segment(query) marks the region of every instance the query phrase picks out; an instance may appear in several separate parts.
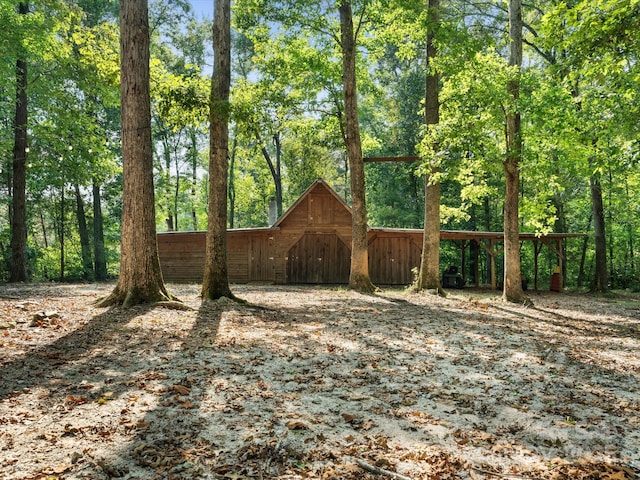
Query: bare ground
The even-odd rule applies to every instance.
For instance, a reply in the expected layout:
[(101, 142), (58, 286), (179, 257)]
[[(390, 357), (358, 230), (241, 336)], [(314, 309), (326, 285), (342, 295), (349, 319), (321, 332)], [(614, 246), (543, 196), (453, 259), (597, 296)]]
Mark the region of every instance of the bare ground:
[(512, 306), (486, 293), (465, 290), (444, 298), (393, 291), (367, 296), (341, 289), (237, 285), (233, 291), (256, 306), (242, 306), (227, 301), (201, 304), (198, 285), (169, 285), (170, 291), (182, 298), (192, 311), (139, 307), (127, 310), (94, 308), (92, 302), (111, 291), (114, 285), (0, 285), (0, 479), (303, 479), (628, 479), (637, 478), (640, 467), (640, 297), (627, 295), (599, 298), (584, 295), (540, 293), (531, 295), (536, 307)]

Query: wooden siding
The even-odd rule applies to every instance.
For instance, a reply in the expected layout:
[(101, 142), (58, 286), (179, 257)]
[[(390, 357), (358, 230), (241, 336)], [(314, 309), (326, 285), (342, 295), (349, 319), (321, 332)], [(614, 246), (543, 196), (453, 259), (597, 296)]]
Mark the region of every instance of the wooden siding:
[(341, 204), (331, 192), (324, 187), (324, 184), (319, 184), (317, 188), (311, 191), (301, 199), (293, 210), (276, 225), (281, 229), (302, 232), (311, 227), (317, 227), (345, 228), (351, 229), (351, 213), (349, 209)]
[(162, 234), (157, 235), (158, 249), (161, 267), (165, 281), (176, 282), (201, 282), (203, 277), (205, 253), (206, 232), (174, 232), (176, 233)]
[[(341, 235), (335, 230), (313, 227), (300, 234), (297, 229), (293, 232), (285, 230), (230, 230), (227, 234), (227, 251), (229, 278), (231, 283), (246, 283), (251, 282), (340, 284), (348, 283), (350, 263), (350, 235)], [(412, 268), (419, 267), (421, 236), (414, 233), (397, 233), (369, 232), (369, 270), (373, 282), (382, 285), (407, 285), (413, 281)], [(158, 248), (164, 279), (169, 282), (201, 282), (203, 274), (206, 232), (158, 233)]]
[(235, 283), (246, 283), (250, 280), (249, 269), (250, 236), (248, 236), (242, 232), (229, 231), (227, 234), (227, 254), (229, 281)]
[(336, 234), (328, 233), (306, 233), (287, 253), (287, 283), (337, 284), (347, 283), (349, 279), (350, 265), (350, 249)]
[[(229, 281), (235, 283), (261, 282), (288, 283), (325, 283), (338, 284), (347, 283), (349, 278), (351, 237), (351, 210), (337, 194), (323, 181), (316, 181), (278, 221), (272, 228), (236, 229), (227, 231), (227, 250)], [(177, 282), (201, 282), (203, 276), (206, 232), (176, 232), (158, 234), (159, 253), (165, 281)], [(370, 269), (373, 281), (382, 284), (408, 284), (412, 281), (411, 269), (417, 255), (419, 265), (419, 249), (402, 235), (388, 236), (380, 232), (370, 232)]]
[(407, 285), (412, 283), (414, 275), (412, 269), (419, 268), (421, 253), (421, 238), (415, 238), (410, 234), (379, 232), (369, 232), (369, 271), (372, 283), (382, 285)]
[(248, 237), (248, 249), (247, 256), (249, 260), (249, 281), (264, 281), (275, 282), (275, 235), (271, 234), (262, 234), (260, 235), (252, 235)]
[[(274, 235), (260, 230), (230, 230), (227, 234), (227, 253), (229, 280), (234, 283), (246, 283), (250, 281), (275, 281), (274, 256)], [(202, 231), (195, 232), (175, 232), (161, 233), (157, 235), (159, 256), (164, 280), (172, 282), (202, 282), (205, 258), (206, 232)]]
[[(348, 283), (351, 240), (351, 210), (337, 194), (324, 182), (320, 180), (313, 184), (271, 228), (237, 229), (227, 231), (227, 251), (229, 280), (234, 283), (260, 282), (289, 283)], [(413, 280), (412, 269), (420, 266), (423, 230), (414, 229), (373, 229), (368, 231), (369, 249), (369, 270), (372, 281), (380, 285), (409, 285)], [(160, 262), (165, 280), (173, 282), (202, 282), (204, 268), (206, 232), (158, 233)], [(475, 241), (490, 254), (493, 267), (497, 253), (496, 246), (503, 238), (502, 232), (471, 232), (442, 230), (441, 240)], [(520, 233), (520, 240), (539, 241), (551, 246), (560, 257), (562, 253), (560, 246), (563, 239), (579, 234), (551, 234), (540, 237), (529, 233)]]

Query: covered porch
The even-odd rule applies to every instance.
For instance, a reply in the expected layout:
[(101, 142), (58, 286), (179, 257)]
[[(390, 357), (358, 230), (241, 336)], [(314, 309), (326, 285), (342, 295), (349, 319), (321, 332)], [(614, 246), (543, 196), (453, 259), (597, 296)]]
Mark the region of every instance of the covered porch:
[[(499, 232), (465, 231), (442, 230), (440, 235), (441, 239), (451, 241), (459, 248), (461, 255), (461, 272), (462, 278), (468, 278), (468, 274), (471, 273), (476, 287), (480, 287), (479, 254), (481, 249), (485, 251), (489, 259), (489, 272), (490, 286), (493, 290), (498, 288), (498, 282), (496, 272), (496, 259), (504, 248), (504, 234)], [(568, 238), (575, 238), (584, 236), (583, 234), (571, 233), (552, 233), (541, 235), (523, 232), (519, 234), (521, 246), (526, 241), (532, 242), (534, 255), (533, 287), (537, 291), (539, 283), (539, 257), (541, 250), (545, 246), (556, 255), (558, 270), (556, 279), (558, 290), (562, 290), (564, 283), (563, 272), (565, 271), (563, 242)], [(467, 249), (470, 249), (472, 257), (471, 266), (467, 265)], [(475, 244), (479, 248), (470, 248)]]

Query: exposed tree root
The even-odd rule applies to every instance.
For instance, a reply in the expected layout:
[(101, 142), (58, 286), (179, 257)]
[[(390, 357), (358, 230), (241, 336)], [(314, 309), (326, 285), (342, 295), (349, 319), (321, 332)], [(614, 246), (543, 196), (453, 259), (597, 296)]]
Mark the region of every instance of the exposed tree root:
[(528, 307), (533, 307), (534, 303), (531, 299), (531, 298), (526, 295), (519, 296), (514, 298), (509, 298), (505, 295), (503, 295), (502, 300), (505, 302), (523, 305), (523, 306)]
[(421, 288), (416, 282), (407, 288), (407, 291), (413, 293), (422, 293), (422, 292), (436, 296), (436, 295), (445, 298), (449, 295), (447, 293), (440, 285), (436, 288)]
[(203, 298), (203, 303), (208, 302), (212, 304), (215, 304), (219, 302), (232, 302), (238, 305), (246, 308), (252, 310), (256, 310), (266, 312), (277, 312), (278, 310), (260, 305), (252, 303), (244, 299), (231, 295), (230, 297), (224, 296), (214, 300), (205, 298)]
[(359, 275), (354, 277), (350, 278), (349, 284), (349, 288), (360, 293), (367, 294), (376, 293), (377, 288), (371, 281), (369, 277), (364, 275)]
[(121, 305), (125, 308), (129, 308), (141, 304), (149, 304), (162, 306), (166, 308), (171, 308), (187, 310), (190, 308), (182, 303), (179, 299), (164, 291), (164, 288), (152, 294), (143, 294), (140, 289), (134, 288), (125, 292), (117, 287), (109, 295), (95, 301), (96, 307), (108, 307)]
[(222, 294), (212, 296), (203, 294), (206, 292), (202, 292), (201, 295), (203, 301), (215, 302), (220, 301), (225, 299), (229, 301), (243, 305), (249, 304), (247, 301), (236, 296), (230, 291), (227, 291)]
[(185, 304), (181, 300), (176, 299), (169, 301), (160, 301), (155, 303), (156, 306), (162, 307), (175, 310), (190, 311), (194, 310), (193, 308)]

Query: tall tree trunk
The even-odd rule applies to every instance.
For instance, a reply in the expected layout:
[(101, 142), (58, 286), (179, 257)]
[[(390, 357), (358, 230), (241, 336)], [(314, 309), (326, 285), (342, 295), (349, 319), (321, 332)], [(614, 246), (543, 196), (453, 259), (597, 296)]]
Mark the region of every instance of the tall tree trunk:
[[(634, 226), (631, 221), (627, 221), (626, 224), (628, 240), (627, 239), (628, 250), (629, 256), (628, 269), (626, 273), (628, 278), (635, 278), (635, 261)], [(630, 195), (628, 178), (625, 177), (625, 190), (627, 201), (631, 202), (632, 199)]]
[[(581, 256), (578, 275), (577, 280), (577, 286), (582, 287), (585, 282), (586, 272), (585, 274), (586, 254), (587, 252), (589, 239), (587, 235), (583, 239), (581, 251)], [(588, 233), (591, 228), (591, 225), (593, 217), (593, 211), (589, 215), (587, 226), (585, 232)]]
[[(608, 239), (607, 243), (608, 251), (608, 261), (609, 265), (608, 278), (610, 287), (614, 289), (620, 287), (619, 282), (620, 276), (616, 274), (615, 263), (617, 258), (614, 254), (613, 228), (608, 230)], [(612, 206), (613, 184), (612, 171), (609, 167), (608, 171), (609, 175), (608, 174), (609, 185), (607, 199), (608, 206), (607, 211), (607, 221), (609, 225), (613, 225), (613, 210)]]
[(163, 281), (158, 254), (155, 224), (155, 218), (149, 80), (149, 29), (147, 0), (120, 0), (120, 30), (122, 131), (123, 189), (123, 211), (122, 215), (120, 275), (116, 286), (110, 296), (98, 303), (103, 306), (121, 303), (126, 307), (145, 302), (152, 303), (170, 298)]
[[(42, 211), (41, 210), (39, 214), (40, 220), (40, 224), (42, 232), (43, 240), (45, 249), (49, 248), (48, 234), (47, 233), (45, 222), (44, 215)], [(43, 277), (48, 280), (49, 278), (49, 274), (48, 269), (46, 264), (44, 265), (43, 266)]]
[(191, 190), (191, 206), (192, 228), (196, 232), (198, 228), (198, 225), (196, 208), (197, 176), (198, 159), (197, 138), (197, 133), (195, 129), (191, 129), (190, 133), (191, 145), (190, 151), (191, 159), (192, 174), (191, 183), (192, 181)]
[(164, 194), (162, 200), (167, 213), (165, 220), (168, 231), (175, 231), (176, 229), (173, 213), (172, 202), (168, 199), (172, 198), (171, 185), (171, 151), (169, 145), (169, 136), (168, 129), (163, 126), (162, 129), (163, 156), (164, 166), (162, 174), (164, 178), (163, 187)]
[(210, 141), (208, 227), (206, 241), (206, 252), (202, 290), (201, 294), (204, 299), (215, 300), (223, 297), (234, 298), (229, 286), (228, 273), (226, 232), (227, 228), (227, 204), (229, 136), (228, 124), (229, 120), (230, 68), (230, 0), (214, 0), (213, 42), (214, 54), (214, 64), (210, 106)]
[[(519, 74), (507, 82), (507, 90), (512, 100), (512, 108), (506, 113), (506, 158), (503, 163), (506, 182), (506, 189), (504, 207), (504, 282), (503, 300), (520, 304), (527, 300), (522, 288), (520, 257), (519, 228), (519, 164), (522, 156), (521, 117), (517, 104), (519, 98), (520, 88)], [(520, 69), (522, 62), (522, 17), (521, 0), (509, 0), (509, 32), (510, 36), (509, 65)]]
[[(27, 126), (28, 116), (27, 81), (27, 61), (23, 58), (19, 58), (16, 62), (16, 103), (14, 123), (14, 139), (12, 181), (11, 247), (11, 261), (10, 282), (28, 281), (27, 256), (27, 250), (26, 246), (27, 240), (26, 189)], [(20, 15), (27, 15), (29, 11), (27, 2), (20, 2), (18, 9)]]
[(604, 293), (608, 290), (607, 266), (606, 261), (606, 236), (604, 210), (601, 185), (599, 176), (595, 173), (590, 176), (590, 186), (593, 214), (595, 249), (595, 271), (592, 286), (592, 291)]
[[(556, 216), (557, 218), (554, 224), (554, 231), (558, 233), (567, 232), (567, 225), (564, 205), (560, 197), (555, 197), (553, 201), (556, 211)], [(566, 285), (567, 272), (567, 262), (565, 261), (560, 262), (562, 269), (562, 275), (561, 277)], [(560, 241), (560, 247), (561, 259), (567, 259), (566, 242)], [(563, 289), (565, 285), (562, 285)]]
[[(483, 201), (484, 221), (484, 227), (485, 231), (491, 231), (491, 205), (489, 196), (485, 196)], [(491, 273), (491, 269), (492, 259), (490, 254), (487, 250), (483, 248), (483, 250), (485, 261), (485, 266), (483, 274), (483, 279), (485, 283), (490, 283)]]
[(237, 152), (237, 135), (234, 135), (233, 143), (230, 154), (230, 158), (228, 188), (228, 200), (229, 204), (228, 209), (229, 215), (228, 222), (230, 228), (234, 228), (235, 222), (235, 199), (236, 195), (235, 186), (235, 160)]
[(283, 207), (282, 179), (281, 172), (281, 146), (278, 132), (273, 137), (273, 139), (276, 150), (276, 162), (274, 163), (268, 150), (262, 139), (260, 133), (256, 130), (255, 134), (259, 144), (261, 145), (261, 151), (268, 165), (274, 184), (276, 195), (277, 214), (278, 218), (282, 215)]
[(44, 247), (47, 249), (49, 248), (48, 236), (45, 223), (44, 215), (42, 211), (41, 210), (39, 214), (40, 220), (40, 224), (42, 232), (43, 238)]
[(73, 186), (75, 187), (76, 206), (76, 214), (78, 225), (78, 229), (80, 240), (83, 271), (83, 279), (88, 280), (93, 279), (94, 275), (90, 241), (85, 212), (84, 205), (79, 185), (77, 183)]
[[(428, 289), (440, 293), (444, 293), (440, 281), (440, 201), (441, 189), (439, 177), (439, 166), (434, 159), (429, 159), (430, 164), (430, 170), (425, 177), (425, 200), (423, 244), (419, 277), (417, 285), (418, 290)], [(439, 74), (433, 68), (433, 61), (437, 54), (437, 48), (435, 42), (435, 33), (439, 20), (439, 0), (428, 0), (428, 8), (431, 27), (427, 36), (426, 61), (428, 72), (426, 77), (425, 92), (425, 123), (427, 127), (439, 123)], [(433, 152), (437, 151), (438, 145), (434, 145)]]
[(60, 274), (59, 281), (62, 282), (65, 280), (65, 227), (66, 223), (65, 218), (66, 214), (65, 203), (66, 202), (65, 195), (65, 186), (63, 182), (60, 193), (61, 194), (60, 203), (60, 212), (59, 235), (60, 263)]
[(94, 265), (95, 277), (97, 281), (105, 281), (107, 278), (107, 269), (103, 227), (103, 218), (101, 204), (101, 197), (100, 186), (95, 179), (93, 182), (93, 233)]
[(359, 126), (356, 79), (356, 46), (351, 4), (348, 0), (343, 0), (340, 4), (339, 11), (340, 15), (343, 70), (343, 84), (345, 128), (346, 134), (344, 138), (348, 156), (351, 173), (352, 215), (352, 239), (351, 266), (349, 282), (349, 288), (363, 292), (373, 292), (375, 288), (370, 280), (368, 261), (367, 215), (365, 195), (364, 174), (364, 167)]
[(179, 204), (179, 198), (181, 183), (181, 174), (179, 164), (177, 149), (177, 145), (174, 144), (173, 152), (173, 156), (174, 160), (176, 173), (175, 178), (175, 184), (173, 193), (172, 210), (172, 215), (174, 219), (174, 227), (175, 231), (180, 231), (179, 220), (179, 214), (178, 210)]
[(280, 133), (276, 132), (273, 136), (276, 154), (276, 170), (277, 174), (276, 193), (277, 217), (280, 218), (283, 213), (283, 201), (282, 178), (281, 172), (282, 170), (282, 147), (280, 139)]

